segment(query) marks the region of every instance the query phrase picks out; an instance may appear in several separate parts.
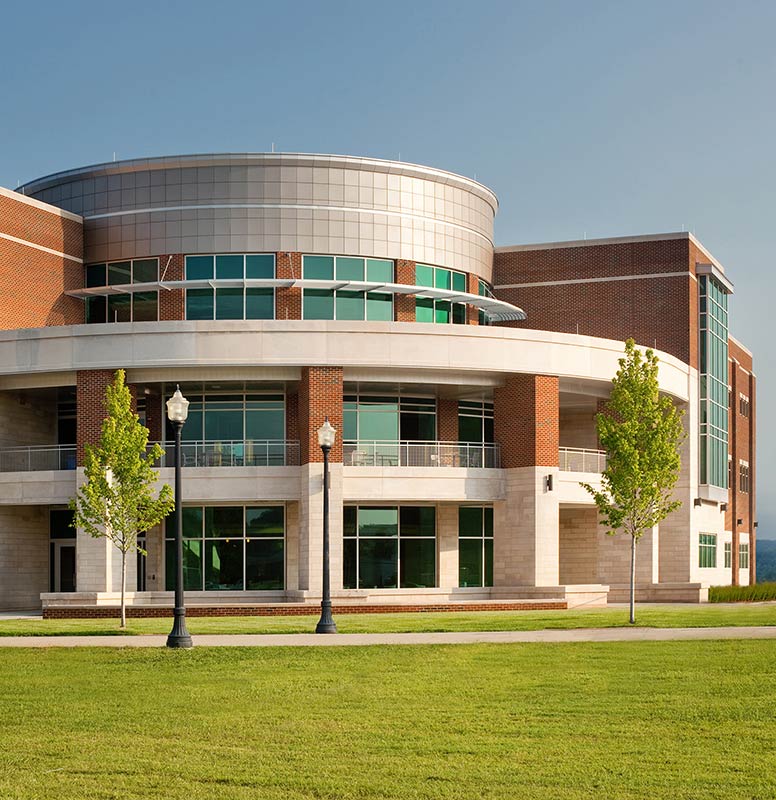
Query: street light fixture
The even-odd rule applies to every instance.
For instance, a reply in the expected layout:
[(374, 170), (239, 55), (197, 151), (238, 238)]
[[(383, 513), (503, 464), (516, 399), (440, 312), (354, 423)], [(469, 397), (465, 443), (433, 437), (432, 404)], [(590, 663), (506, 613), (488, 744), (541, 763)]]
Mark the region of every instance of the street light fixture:
[(336, 430), (326, 417), (324, 424), (317, 431), (319, 444), (323, 453), (324, 464), (323, 479), (323, 577), (321, 611), (321, 616), (314, 632), (325, 634), (338, 632), (332, 616), (332, 608), (330, 590), (330, 548), (329, 525), (329, 453), (336, 440)]
[(174, 429), (175, 435), (175, 486), (174, 490), (176, 530), (175, 537), (176, 568), (175, 577), (174, 624), (166, 642), (168, 648), (190, 648), (194, 645), (186, 627), (184, 597), (183, 562), (183, 524), (182, 513), (181, 432), (188, 415), (189, 402), (182, 394), (178, 385), (174, 394), (166, 403), (168, 418)]

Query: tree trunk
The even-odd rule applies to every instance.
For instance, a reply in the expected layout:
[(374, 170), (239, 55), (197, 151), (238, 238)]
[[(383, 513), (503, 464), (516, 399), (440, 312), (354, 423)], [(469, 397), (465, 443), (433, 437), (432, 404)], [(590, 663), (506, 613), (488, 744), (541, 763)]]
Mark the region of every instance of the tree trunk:
[(630, 584), (630, 613), (629, 620), (630, 624), (635, 624), (635, 574), (636, 546), (637, 540), (636, 536), (632, 536), (631, 555)]
[(126, 552), (122, 550), (122, 563), (121, 586), (121, 620), (120, 627), (122, 630), (126, 629), (126, 619), (125, 596), (126, 574)]

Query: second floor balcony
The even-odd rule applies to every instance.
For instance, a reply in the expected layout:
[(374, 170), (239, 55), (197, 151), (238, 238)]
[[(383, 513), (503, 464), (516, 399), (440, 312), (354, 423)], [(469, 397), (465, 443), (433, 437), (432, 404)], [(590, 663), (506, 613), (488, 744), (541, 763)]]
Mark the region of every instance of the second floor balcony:
[(559, 447), (559, 467), (560, 471), (580, 472), (589, 473), (601, 473), (605, 469), (607, 464), (606, 453), (601, 450), (597, 450), (577, 448)]
[(343, 460), (345, 466), (374, 467), (448, 467), (471, 468), (500, 468), (500, 452), (498, 444), (437, 441), (391, 441), (369, 440), (345, 440), (343, 444)]

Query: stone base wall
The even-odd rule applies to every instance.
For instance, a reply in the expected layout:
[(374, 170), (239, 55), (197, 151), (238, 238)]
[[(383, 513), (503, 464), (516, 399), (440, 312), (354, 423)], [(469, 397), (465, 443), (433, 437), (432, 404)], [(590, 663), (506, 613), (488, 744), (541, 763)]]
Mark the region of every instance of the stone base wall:
[(49, 507), (33, 506), (0, 506), (0, 563), (2, 567), (2, 579), (0, 583), (0, 610), (25, 610), (41, 608), (40, 594), (49, 590)]

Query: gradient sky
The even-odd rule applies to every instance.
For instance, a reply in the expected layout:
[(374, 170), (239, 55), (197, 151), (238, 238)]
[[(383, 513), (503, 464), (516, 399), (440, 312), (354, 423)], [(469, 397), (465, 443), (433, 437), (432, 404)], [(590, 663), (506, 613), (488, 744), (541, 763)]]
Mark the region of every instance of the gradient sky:
[(502, 202), (496, 225), (496, 244), (506, 244), (691, 230), (720, 261), (737, 288), (732, 303), (732, 334), (754, 349), (758, 379), (758, 501), (761, 538), (776, 538), (776, 497), (769, 484), (776, 476), (776, 425), (770, 415), (776, 383), (776, 364), (768, 349), (771, 303), (776, 174), (776, 2), (746, 2), (515, 2), (254, 2), (49, 2), (17, 3), (3, 7), (0, 83), (0, 185), (9, 187), (51, 172), (102, 161), (178, 153), (275, 150), (351, 154), (413, 161), (473, 176), (494, 189)]

